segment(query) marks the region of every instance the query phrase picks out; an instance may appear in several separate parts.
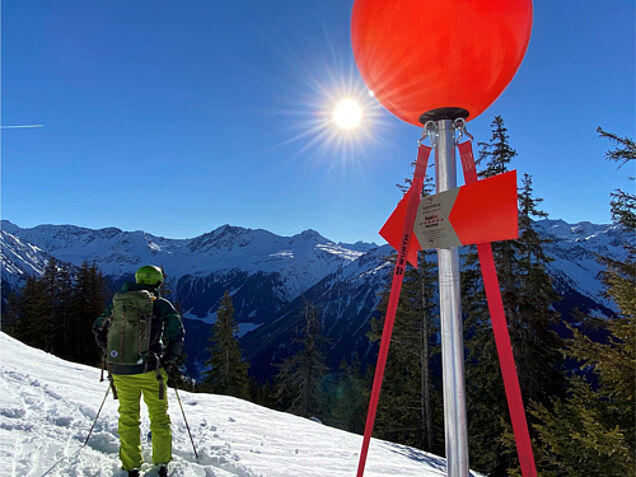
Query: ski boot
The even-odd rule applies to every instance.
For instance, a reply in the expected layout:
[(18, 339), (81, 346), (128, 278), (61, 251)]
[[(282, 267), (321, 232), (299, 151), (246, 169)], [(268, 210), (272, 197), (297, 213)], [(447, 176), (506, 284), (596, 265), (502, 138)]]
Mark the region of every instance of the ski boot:
[(167, 465), (160, 465), (159, 469), (158, 470), (158, 477), (168, 477), (168, 470)]

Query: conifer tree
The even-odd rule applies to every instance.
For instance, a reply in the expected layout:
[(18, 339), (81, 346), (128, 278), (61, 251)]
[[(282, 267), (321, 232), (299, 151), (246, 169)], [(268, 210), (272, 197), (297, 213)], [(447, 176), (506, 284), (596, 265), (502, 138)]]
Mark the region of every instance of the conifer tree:
[(178, 313), (182, 316), (183, 312), (182, 306), (180, 302), (176, 297), (175, 291), (173, 287), (173, 282), (171, 277), (167, 274), (163, 265), (162, 264), (161, 269), (164, 280), (159, 289), (160, 295), (170, 300), (173, 305)]
[[(627, 232), (628, 241), (622, 245), (627, 253), (624, 262), (602, 256), (598, 259), (607, 266), (603, 278), (607, 297), (615, 303), (619, 311), (619, 317), (607, 320), (581, 316), (581, 327), (569, 327), (574, 335), (567, 342), (566, 355), (580, 363), (580, 372), (570, 374), (567, 396), (553, 399), (549, 404), (534, 402), (531, 411), (535, 419), (536, 445), (540, 463), (548, 476), (602, 475), (612, 477), (636, 475), (634, 452), (636, 445), (636, 402), (635, 398), (636, 366), (636, 330), (634, 321), (636, 316), (636, 247), (634, 240), (636, 229), (636, 195), (619, 190), (612, 194), (610, 204), (614, 223)], [(633, 141), (599, 129), (600, 136), (614, 140), (616, 147), (607, 153), (607, 158), (623, 165), (636, 160), (636, 148)], [(596, 336), (607, 334), (605, 341), (594, 340), (589, 337), (589, 330), (596, 330)]]
[(564, 344), (555, 329), (560, 315), (550, 306), (561, 299), (560, 295), (555, 291), (552, 280), (545, 267), (553, 260), (544, 252), (544, 247), (551, 240), (542, 238), (533, 227), (533, 219), (547, 217), (547, 213), (537, 208), (542, 199), (534, 198), (531, 175), (524, 174), (519, 195), (519, 238), (511, 242), (517, 262), (519, 285), (515, 296), (511, 297), (516, 305), (515, 311), (510, 318), (511, 332), (515, 336), (514, 351), (524, 399), (546, 402), (553, 396), (562, 394), (564, 383), (560, 370), (562, 362), (560, 350)]
[(491, 129), (492, 133), (490, 142), (478, 142), (480, 148), (479, 157), (476, 165), (480, 166), (484, 163), (486, 164), (478, 174), (479, 177), (491, 177), (506, 172), (511, 161), (517, 154), (515, 150), (509, 145), (509, 137), (507, 130), (504, 126), (504, 122), (502, 116), (496, 116), (491, 124)]
[(84, 261), (78, 270), (72, 292), (71, 303), (71, 326), (68, 332), (68, 340), (70, 344), (69, 359), (91, 365), (99, 363), (99, 349), (95, 346), (94, 337), (91, 330), (94, 320), (104, 311), (106, 299), (106, 283), (103, 275), (95, 263)]
[(344, 357), (341, 361), (336, 379), (335, 385), (327, 394), (332, 398), (326, 407), (330, 412), (331, 420), (330, 425), (359, 434), (363, 432), (364, 428), (369, 392), (365, 380), (365, 376), (361, 374), (361, 361), (356, 353), (351, 362), (347, 362)]
[(293, 343), (300, 347), (297, 352), (283, 361), (276, 379), (276, 396), (280, 405), (287, 411), (306, 417), (316, 416), (320, 413), (322, 405), (321, 386), (327, 370), (324, 353), (321, 348), (325, 340), (322, 334), (322, 324), (318, 314), (318, 310), (310, 303), (306, 303), (302, 313), (305, 320), (305, 327)]
[(30, 345), (50, 352), (62, 358), (91, 365), (98, 364), (97, 349), (91, 329), (93, 321), (103, 310), (105, 303), (105, 280), (96, 266), (84, 263), (73, 278), (70, 268), (51, 257), (42, 276), (38, 278), (28, 277), (21, 291), (13, 295), (9, 302), (7, 311), (14, 321), (13, 336)]
[(18, 293), (12, 291), (8, 296), (6, 306), (3, 306), (0, 315), (0, 324), (1, 330), (11, 336), (16, 337), (16, 323), (19, 318), (17, 311), (19, 297)]
[[(534, 197), (531, 177), (525, 174), (519, 194), (519, 239), (495, 243), (492, 245), (502, 297), (523, 397), (526, 402), (530, 399), (548, 403), (550, 396), (562, 393), (563, 381), (558, 370), (561, 366), (560, 339), (553, 330), (558, 316), (551, 305), (559, 299), (546, 268), (550, 260), (543, 248), (547, 242), (533, 228), (533, 219), (547, 216), (538, 207), (541, 200)], [(462, 297), (465, 320), (467, 355), (466, 375), (467, 403), (471, 463), (476, 469), (496, 475), (505, 475), (506, 469), (516, 465), (516, 454), (507, 451), (505, 438), (509, 417), (489, 313), (475, 247), (469, 247), (465, 257), (466, 266), (462, 276)], [(501, 117), (496, 117), (492, 124), (493, 132), (490, 143), (481, 144), (481, 177), (488, 177), (505, 172), (516, 153), (508, 142), (509, 138)]]
[[(380, 437), (418, 447), (424, 450), (441, 453), (444, 448), (443, 416), (441, 392), (440, 369), (435, 373), (432, 368), (440, 352), (439, 346), (434, 346), (439, 328), (438, 309), (433, 298), (437, 292), (437, 268), (430, 258), (432, 252), (418, 252), (418, 270), (408, 267), (405, 276), (396, 314), (374, 429), (374, 434)], [(384, 320), (390, 292), (389, 283), (378, 306), (379, 316), (370, 320), (370, 329), (367, 336), (372, 343), (380, 342), (384, 326)], [(434, 192), (434, 182), (431, 176), (426, 176), (421, 194), (423, 198)], [(413, 182), (407, 177), (402, 184), (396, 185), (405, 195)], [(367, 388), (364, 403), (368, 403), (372, 378), (371, 374)], [(395, 254), (389, 260), (395, 261)], [(411, 165), (415, 167), (415, 160)]]
[(210, 345), (208, 349), (211, 358), (205, 363), (210, 367), (204, 374), (202, 388), (210, 392), (229, 395), (245, 399), (249, 398), (249, 386), (247, 373), (249, 364), (242, 359), (242, 354), (236, 337), (238, 333), (238, 325), (234, 316), (233, 301), (227, 289), (217, 310), (217, 319), (212, 330), (212, 335), (209, 340)]
[[(379, 437), (414, 446), (427, 450), (439, 452), (443, 450), (443, 423), (441, 393), (441, 384), (439, 380), (439, 369), (435, 379), (431, 364), (439, 351), (438, 347), (433, 348), (434, 337), (438, 329), (438, 309), (433, 299), (437, 288), (436, 265), (426, 260), (427, 253), (421, 251), (418, 256), (418, 270), (409, 267), (405, 276), (396, 314), (374, 429), (374, 434)], [(379, 342), (382, 336), (389, 293), (387, 288), (378, 307), (381, 316), (371, 320), (371, 328), (368, 336), (371, 342)]]
[[(636, 230), (636, 195), (617, 188), (611, 195), (611, 199), (610, 204), (612, 217), (614, 222), (621, 225), (629, 230)], [(602, 138), (606, 138), (610, 140), (615, 144), (615, 148), (610, 150), (606, 154), (606, 159), (615, 162), (619, 163), (619, 168), (636, 160), (636, 144), (632, 139), (607, 132), (600, 127), (596, 130)], [(635, 177), (631, 176), (629, 180), (633, 181)]]
[(15, 294), (12, 303), (14, 307), (12, 312), (16, 317), (14, 328), (14, 336), (21, 341), (30, 346), (41, 349), (45, 349), (47, 326), (47, 318), (49, 314), (49, 299), (42, 281), (32, 276), (28, 276), (24, 285), (20, 292)]
[(70, 330), (70, 306), (72, 287), (70, 272), (68, 267), (59, 263), (52, 257), (48, 263), (40, 280), (44, 286), (47, 305), (47, 315), (45, 318), (45, 345), (44, 350), (66, 359), (69, 357), (69, 343), (67, 338)]
[(261, 384), (254, 377), (249, 377), (249, 400), (254, 403), (269, 408), (276, 409), (276, 399), (274, 395), (274, 390), (271, 382), (268, 380)]
[(43, 275), (39, 278), (28, 277), (26, 282), (20, 293), (15, 296), (11, 303), (15, 308), (10, 312), (15, 318), (15, 336), (27, 344), (55, 354), (68, 359), (69, 345), (67, 338), (67, 333), (70, 326), (70, 302), (72, 286), (70, 272), (67, 266), (63, 266), (52, 257), (46, 265)]

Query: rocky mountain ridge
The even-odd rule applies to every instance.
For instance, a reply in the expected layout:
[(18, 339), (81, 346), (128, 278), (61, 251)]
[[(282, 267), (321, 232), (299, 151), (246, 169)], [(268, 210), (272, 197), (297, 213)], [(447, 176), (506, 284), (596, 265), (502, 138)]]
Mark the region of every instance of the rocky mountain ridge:
[[(252, 363), (252, 373), (261, 378), (270, 376), (274, 371), (272, 364), (283, 358), (298, 326), (300, 311), (307, 300), (319, 307), (330, 348), (330, 363), (336, 367), (342, 357), (350, 359), (354, 352), (364, 359), (373, 354), (366, 337), (369, 320), (378, 304), (381, 291), (386, 287), (392, 268), (388, 258), (392, 251), (391, 246), (366, 243), (349, 244), (335, 243), (311, 229), (287, 238), (259, 229), (255, 230), (225, 225), (192, 239), (167, 239), (140, 231), (128, 232), (113, 228), (95, 230), (67, 225), (43, 225), (25, 229), (3, 220), (0, 236), (3, 288), (18, 288), (26, 275), (40, 275), (49, 256), (77, 266), (86, 260), (95, 262), (114, 285), (131, 278), (136, 268), (146, 262), (165, 266), (173, 296), (181, 304), (189, 333), (188, 344), (191, 369), (200, 370), (206, 357), (204, 351), (220, 298), (227, 289), (232, 294), (239, 324), (241, 342)], [(547, 247), (547, 254), (555, 259), (548, 267), (557, 288), (564, 298), (557, 308), (566, 315), (575, 306), (583, 311), (607, 316), (612, 314), (611, 305), (600, 296), (602, 286), (597, 274), (603, 269), (596, 259), (599, 254), (622, 259), (622, 243), (630, 238), (616, 226), (586, 223), (570, 224), (560, 220), (542, 220), (534, 225), (543, 236), (553, 240)]]

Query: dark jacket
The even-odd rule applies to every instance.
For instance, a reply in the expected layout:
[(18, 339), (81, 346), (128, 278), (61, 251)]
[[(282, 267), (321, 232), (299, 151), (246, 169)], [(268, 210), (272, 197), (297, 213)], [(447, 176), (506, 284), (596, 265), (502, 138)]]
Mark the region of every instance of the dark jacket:
[[(156, 369), (158, 358), (160, 364), (179, 358), (182, 353), (185, 333), (180, 315), (169, 301), (159, 296), (159, 288), (127, 281), (121, 288), (121, 292), (144, 290), (149, 291), (158, 297), (153, 306), (153, 317), (151, 330), (149, 354), (144, 363), (137, 365), (112, 365), (109, 371), (113, 374), (139, 374)], [(111, 322), (112, 303), (106, 309), (95, 321), (92, 328), (97, 344), (102, 350), (106, 350), (108, 330)]]

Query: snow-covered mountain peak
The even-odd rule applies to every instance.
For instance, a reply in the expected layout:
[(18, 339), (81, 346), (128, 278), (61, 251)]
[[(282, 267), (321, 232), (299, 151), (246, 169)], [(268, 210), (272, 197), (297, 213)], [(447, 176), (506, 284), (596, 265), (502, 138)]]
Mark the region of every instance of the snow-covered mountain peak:
[[(3, 228), (0, 232), (0, 261), (2, 265), (2, 280), (4, 284), (14, 288), (18, 288), (22, 286), (27, 275), (38, 276), (42, 274), (49, 258), (48, 254), (40, 248), (22, 240), (10, 233), (5, 229), (3, 223)], [(3, 292), (8, 287), (4, 286)]]
[(587, 221), (584, 221), (573, 224), (569, 224), (561, 220), (551, 220), (547, 219), (535, 222), (535, 226), (539, 232), (543, 232), (546, 236), (558, 239), (560, 248), (567, 247), (574, 247), (579, 246), (588, 249), (592, 249), (598, 254), (607, 256), (618, 259), (624, 258), (624, 242), (630, 240), (630, 234), (626, 232), (620, 225), (612, 224), (594, 224)]
[(210, 232), (209, 237), (215, 240), (234, 240), (239, 237), (251, 234), (254, 230), (241, 227), (226, 224), (221, 226)]
[(129, 273), (142, 264), (150, 263), (163, 266), (168, 274), (176, 281), (185, 276), (207, 276), (213, 273), (237, 270), (251, 275), (257, 273), (278, 274), (282, 285), (281, 296), (286, 300), (292, 299), (331, 272), (359, 257), (362, 253), (336, 244), (312, 229), (290, 237), (283, 237), (261, 229), (250, 229), (226, 224), (212, 231), (191, 239), (171, 239), (155, 236), (141, 230), (130, 232), (111, 227), (95, 230), (69, 225), (41, 225), (25, 230), (7, 221), (7, 227), (14, 231), (15, 236), (46, 251), (62, 261), (78, 265), (86, 260), (96, 262), (106, 275), (117, 278)]
[(546, 219), (534, 222), (534, 226), (541, 235), (553, 239), (552, 243), (547, 244), (546, 249), (547, 254), (555, 260), (548, 265), (554, 276), (560, 280), (566, 281), (571, 287), (584, 294), (603, 302), (607, 306), (612, 306), (601, 298), (602, 285), (598, 277), (604, 267), (599, 261), (599, 255), (621, 260), (625, 258), (625, 242), (635, 240), (632, 236), (619, 226), (614, 224), (594, 224), (586, 221), (570, 224), (562, 220), (552, 220)]
[(313, 229), (307, 229), (296, 235), (291, 238), (295, 239), (298, 238), (304, 240), (312, 240), (323, 241), (328, 240), (320, 234), (320, 233)]
[(365, 253), (378, 247), (378, 244), (371, 242), (356, 241), (358, 242), (352, 243), (339, 242), (338, 245), (344, 248), (360, 252)]
[[(85, 261), (95, 262), (103, 272), (115, 282), (146, 263), (163, 266), (182, 302), (187, 304), (197, 317), (205, 317), (214, 311), (219, 297), (227, 289), (235, 296), (241, 289), (244, 311), (255, 324), (276, 313), (282, 307), (333, 273), (334, 280), (375, 277), (379, 279), (387, 274), (385, 257), (393, 252), (388, 245), (381, 246), (360, 242), (353, 244), (335, 243), (311, 228), (287, 238), (262, 229), (252, 229), (226, 224), (197, 237), (185, 239), (172, 239), (156, 236), (140, 230), (130, 232), (111, 227), (96, 230), (69, 225), (42, 225), (24, 229), (4, 219), (1, 231), (12, 236), (3, 236), (3, 280), (11, 286), (18, 283), (25, 274), (39, 275), (49, 255), (61, 261), (78, 266)], [(555, 259), (549, 266), (551, 273), (572, 288), (596, 300), (602, 287), (597, 274), (604, 268), (598, 261), (599, 254), (618, 259), (624, 258), (624, 243), (634, 238), (615, 225), (598, 225), (587, 222), (569, 224), (561, 220), (544, 220), (533, 223), (539, 233), (554, 240), (546, 246), (546, 253)], [(255, 303), (269, 302), (266, 312)]]
[(191, 251), (210, 252), (214, 249), (218, 249), (231, 250), (235, 245), (239, 247), (245, 247), (254, 242), (270, 242), (276, 238), (274, 234), (261, 229), (250, 229), (226, 224), (192, 239), (187, 239), (188, 247)]
[[(25, 275), (41, 275), (49, 256), (74, 265), (81, 265), (83, 261), (95, 262), (114, 285), (132, 274), (140, 265), (151, 264), (163, 266), (169, 278), (170, 288), (183, 307), (188, 322), (200, 324), (200, 320), (212, 322), (220, 299), (226, 290), (232, 294), (239, 324), (250, 331), (244, 338), (254, 353), (265, 353), (255, 361), (270, 363), (280, 339), (288, 339), (276, 327), (285, 327), (291, 318), (297, 316), (305, 300), (312, 300), (329, 318), (329, 332), (339, 348), (336, 358), (351, 355), (352, 347), (363, 357), (368, 351), (365, 329), (379, 299), (379, 292), (386, 287), (393, 265), (386, 258), (395, 252), (389, 245), (376, 246), (359, 242), (352, 245), (333, 242), (311, 229), (287, 238), (264, 230), (225, 225), (200, 236), (187, 239), (168, 239), (140, 231), (128, 232), (112, 227), (94, 230), (79, 227), (46, 225), (23, 229), (4, 220), (2, 234), (2, 279), (8, 286), (2, 288), (4, 301), (8, 296), (4, 291), (17, 290)], [(603, 287), (598, 277), (604, 266), (597, 261), (599, 254), (621, 259), (624, 255), (623, 243), (634, 238), (616, 226), (585, 223), (571, 224), (556, 220), (543, 220), (534, 224), (540, 235), (554, 239), (546, 247), (546, 254), (554, 259), (547, 267), (559, 292), (565, 295), (563, 310), (575, 303), (580, 308), (607, 316), (611, 315), (611, 305), (598, 296)], [(207, 332), (197, 327), (190, 337), (201, 336), (201, 340), (190, 339), (192, 356), (199, 360), (190, 364), (196, 369), (202, 358), (198, 353), (205, 349)], [(269, 377), (272, 371), (263, 366), (260, 376)], [(266, 336), (268, 345), (262, 345)]]
[(615, 226), (608, 224), (594, 224), (588, 221), (583, 221), (572, 224), (570, 224), (560, 219), (553, 220), (551, 219), (545, 219), (534, 222), (536, 227), (558, 238), (575, 239), (585, 238), (608, 232), (615, 228)]
[(307, 229), (298, 234), (289, 237), (289, 243), (297, 247), (312, 248), (320, 244), (334, 244), (334, 242), (326, 238), (316, 231), (312, 229)]
[(18, 231), (19, 227), (8, 220), (4, 219), (3, 218), (0, 222), (0, 229), (4, 231), (13, 234), (17, 229)]

